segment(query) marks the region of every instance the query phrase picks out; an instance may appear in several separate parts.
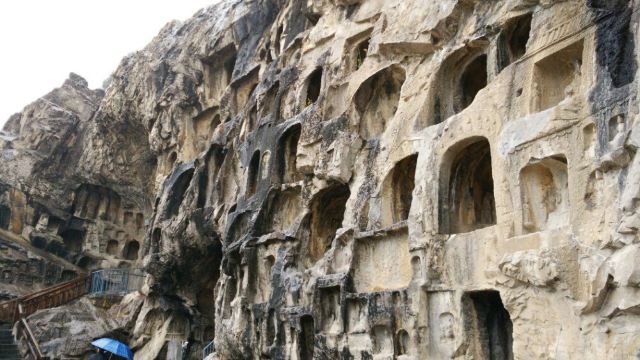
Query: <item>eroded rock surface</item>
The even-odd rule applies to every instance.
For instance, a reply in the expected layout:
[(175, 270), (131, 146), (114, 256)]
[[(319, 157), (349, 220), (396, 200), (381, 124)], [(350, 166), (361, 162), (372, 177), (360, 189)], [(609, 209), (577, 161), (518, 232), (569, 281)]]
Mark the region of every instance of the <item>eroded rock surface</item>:
[(198, 359), (204, 346), (214, 339), (217, 358), (330, 359), (573, 359), (634, 358), (640, 348), (640, 269), (638, 265), (640, 216), (640, 142), (637, 70), (638, 5), (631, 1), (568, 0), (324, 1), (228, 0), (197, 13), (189, 21), (168, 23), (146, 48), (122, 60), (105, 94), (87, 89), (85, 81), (74, 75), (62, 86), (11, 118), (0, 138), (0, 226), (86, 269), (118, 266), (143, 267), (147, 275), (134, 325), (124, 331), (138, 359), (175, 358), (185, 340), (184, 356)]

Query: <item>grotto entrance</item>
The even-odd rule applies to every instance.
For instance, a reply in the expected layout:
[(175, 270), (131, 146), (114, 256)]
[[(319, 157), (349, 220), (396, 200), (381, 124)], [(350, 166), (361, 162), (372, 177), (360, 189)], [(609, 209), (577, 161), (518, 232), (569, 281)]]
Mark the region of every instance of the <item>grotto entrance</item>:
[(0, 205), (0, 228), (7, 230), (9, 229), (10, 222), (11, 216), (11, 210), (8, 206), (4, 205)]
[(408, 219), (412, 201), (412, 195), (415, 185), (415, 174), (418, 155), (414, 154), (399, 161), (391, 172), (388, 186), (390, 187), (385, 193), (392, 197), (386, 201), (390, 203), (386, 207), (391, 212), (385, 218), (391, 218), (391, 222), (387, 221), (383, 221), (384, 225), (388, 226)]
[[(61, 237), (63, 238), (63, 242), (67, 251), (75, 253), (80, 253), (82, 250), (84, 239), (84, 232), (78, 230), (72, 229), (68, 229), (61, 233)], [(109, 247), (107, 245), (107, 252), (109, 251)], [(117, 248), (117, 241), (115, 245)]]
[(512, 341), (513, 343), (512, 334), (513, 327), (509, 313), (504, 307), (500, 295), (499, 291), (479, 291), (466, 293), (463, 297), (463, 310), (466, 318), (465, 325), (467, 334), (472, 341), (470, 343), (472, 348), (471, 353), (474, 358), (493, 360), (513, 360)]
[(277, 160), (278, 166), (278, 174), (279, 180), (283, 183), (291, 183), (300, 180), (300, 176), (297, 172), (296, 165), (298, 143), (301, 133), (301, 124), (296, 124), (286, 131), (278, 142)]
[(135, 240), (132, 240), (126, 244), (123, 250), (123, 257), (127, 260), (136, 260), (138, 259), (140, 246), (139, 242)]
[(249, 166), (247, 179), (246, 192), (246, 197), (251, 197), (255, 193), (258, 181), (260, 170), (260, 151), (255, 151), (250, 161)]
[(473, 101), (479, 91), (486, 87), (488, 75), (487, 74), (487, 55), (480, 55), (467, 66), (461, 77), (460, 84), (460, 98), (461, 102), (458, 106), (458, 112), (468, 107)]
[(310, 75), (307, 81), (307, 94), (305, 104), (305, 106), (309, 106), (313, 104), (318, 100), (322, 87), (322, 82), (323, 72), (322, 68), (318, 68)]
[(394, 117), (399, 105), (402, 87), (406, 79), (406, 73), (404, 69), (397, 65), (393, 65), (378, 72), (361, 84), (354, 96), (355, 115), (360, 127), (359, 131), (362, 138), (367, 140), (379, 137), (385, 130), (388, 124)]
[(324, 256), (324, 254), (330, 247), (337, 230), (341, 227), (343, 220), (347, 201), (350, 195), (350, 191), (348, 185), (334, 185), (319, 192), (312, 201), (311, 210), (311, 224), (308, 248), (308, 257), (312, 264)]
[(456, 145), (445, 154), (441, 172), (440, 209), (440, 225), (441, 233), (447, 233), (451, 234), (468, 232), (496, 224), (496, 216), (490, 146), (487, 138), (470, 138)]
[(216, 291), (216, 285), (220, 277), (220, 272), (222, 256), (222, 244), (218, 241), (213, 241), (203, 250), (191, 253), (189, 258), (198, 260), (193, 262), (186, 268), (181, 269), (182, 278), (186, 281), (192, 281), (196, 304), (196, 309), (200, 316), (199, 327), (199, 335), (201, 343), (203, 346), (211, 342), (215, 337)]
[(311, 359), (313, 358), (315, 343), (315, 333), (314, 320), (311, 315), (303, 315), (300, 319), (300, 328), (301, 328), (299, 340), (299, 353), (300, 359)]

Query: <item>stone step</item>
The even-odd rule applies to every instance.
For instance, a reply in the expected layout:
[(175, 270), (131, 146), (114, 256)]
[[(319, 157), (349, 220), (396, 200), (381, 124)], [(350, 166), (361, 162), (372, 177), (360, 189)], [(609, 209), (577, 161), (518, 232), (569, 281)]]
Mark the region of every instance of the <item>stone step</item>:
[(7, 324), (2, 324), (0, 327), (0, 360), (17, 360), (21, 359), (21, 357), (17, 345), (14, 340), (12, 329), (11, 325)]

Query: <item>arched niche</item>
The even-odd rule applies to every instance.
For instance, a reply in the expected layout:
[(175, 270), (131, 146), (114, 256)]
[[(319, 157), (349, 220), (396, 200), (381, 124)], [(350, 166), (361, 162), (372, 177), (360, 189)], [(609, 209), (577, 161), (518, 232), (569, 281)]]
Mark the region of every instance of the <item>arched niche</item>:
[(11, 219), (11, 209), (9, 206), (5, 205), (1, 204), (3, 205), (0, 205), (0, 228), (6, 230), (8, 230), (10, 225)]
[(174, 216), (178, 214), (181, 205), (184, 199), (184, 197), (193, 177), (194, 172), (193, 168), (186, 170), (179, 175), (173, 184), (168, 195), (168, 199), (165, 210), (166, 217), (169, 218)]
[(409, 213), (411, 207), (413, 190), (415, 186), (415, 174), (418, 155), (413, 154), (397, 162), (383, 183), (382, 206), (382, 225), (386, 227), (408, 219)]
[(534, 161), (521, 169), (519, 177), (521, 191), (523, 232), (534, 232), (562, 227), (569, 223), (569, 198), (567, 161), (565, 155), (558, 155), (540, 160)]
[(431, 94), (428, 98), (427, 107), (430, 111), (425, 117), (428, 121), (421, 125), (426, 126), (437, 124), (462, 111), (472, 103), (480, 90), (486, 86), (488, 81), (487, 56), (482, 46), (472, 47), (468, 46), (454, 52), (443, 62), (434, 79), (434, 84), (431, 89)]
[(110, 255), (115, 256), (118, 254), (119, 244), (117, 240), (112, 240), (114, 239), (107, 241), (106, 249), (106, 253)]
[(323, 68), (317, 68), (310, 74), (305, 82), (305, 94), (306, 92), (305, 101), (305, 107), (312, 105), (317, 101), (320, 95), (322, 88), (323, 72)]
[(323, 257), (326, 251), (329, 249), (337, 231), (342, 225), (347, 201), (350, 195), (350, 191), (347, 185), (340, 184), (331, 186), (322, 190), (314, 196), (311, 202), (310, 231), (307, 252), (309, 262), (314, 263)]
[(139, 256), (140, 243), (139, 242), (135, 240), (130, 240), (132, 241), (127, 242), (123, 249), (123, 257), (127, 260), (137, 260)]
[(473, 358), (482, 359), (499, 359), (509, 360), (514, 359), (513, 348), (513, 324), (508, 311), (504, 306), (499, 292), (492, 290), (467, 292), (463, 295), (462, 300), (463, 315), (466, 317), (464, 322), (465, 328), (465, 334), (469, 341), (470, 346), (466, 353)]
[(314, 319), (312, 315), (304, 315), (300, 317), (300, 331), (298, 341), (298, 350), (300, 359), (312, 359), (314, 355), (315, 343), (315, 328)]
[(257, 184), (259, 179), (260, 169), (260, 161), (261, 157), (260, 155), (260, 151), (256, 150), (252, 156), (249, 163), (249, 167), (247, 173), (247, 178), (246, 189), (245, 193), (246, 197), (250, 197), (256, 192)]
[(277, 168), (279, 180), (282, 183), (291, 183), (300, 180), (300, 175), (297, 171), (296, 164), (298, 143), (301, 133), (301, 124), (296, 124), (285, 131), (278, 142), (277, 159)]
[(84, 239), (84, 232), (79, 230), (73, 229), (67, 229), (61, 233), (61, 237), (63, 238), (63, 242), (67, 251), (74, 253), (80, 253), (82, 250)]
[(503, 25), (503, 29), (499, 35), (497, 51), (497, 59), (498, 71), (501, 71), (509, 65), (523, 57), (526, 54), (527, 46), (530, 36), (532, 17), (532, 12), (510, 19)]
[(205, 168), (200, 174), (198, 193), (197, 207), (202, 208), (216, 203), (217, 198), (221, 195), (219, 186), (215, 186), (218, 182), (218, 177), (224, 161), (226, 154), (225, 150), (220, 146), (214, 145), (208, 151), (205, 158)]
[(268, 195), (266, 205), (263, 209), (259, 218), (260, 219), (256, 226), (260, 234), (267, 234), (275, 231), (286, 232), (303, 211), (302, 198), (300, 188), (296, 187), (280, 191), (273, 191)]
[(483, 137), (473, 137), (460, 142), (449, 149), (444, 155), (441, 166), (439, 198), (440, 232), (446, 234), (464, 233), (496, 224), (496, 214), (492, 171), (491, 150), (488, 140)]
[(204, 80), (204, 91), (205, 99), (211, 102), (218, 102), (221, 98), (232, 79), (236, 61), (237, 52), (234, 44), (229, 44), (221, 50), (202, 60)]
[(384, 131), (389, 123), (394, 117), (399, 105), (402, 87), (406, 79), (406, 72), (400, 65), (393, 65), (377, 72), (361, 84), (353, 98), (352, 111), (353, 122), (359, 125), (359, 130), (360, 136), (364, 139), (370, 139), (379, 137)]

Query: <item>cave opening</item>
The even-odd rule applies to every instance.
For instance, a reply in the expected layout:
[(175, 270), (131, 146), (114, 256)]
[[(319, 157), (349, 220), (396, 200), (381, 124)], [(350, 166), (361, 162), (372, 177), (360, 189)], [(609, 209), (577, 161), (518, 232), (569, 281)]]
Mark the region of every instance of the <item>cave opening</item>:
[(106, 247), (106, 253), (113, 256), (116, 256), (118, 252), (119, 244), (117, 240), (109, 240)]
[(563, 154), (533, 162), (520, 170), (521, 197), (523, 213), (523, 229), (525, 233), (537, 232), (542, 230), (559, 228), (569, 223), (569, 200), (567, 159)]
[(84, 240), (84, 232), (79, 230), (71, 229), (67, 229), (61, 233), (65, 247), (69, 252), (81, 253)]
[(178, 214), (181, 205), (184, 199), (185, 194), (191, 182), (194, 173), (194, 169), (188, 169), (179, 175), (178, 179), (175, 182), (168, 197), (169, 199), (166, 210), (166, 217), (168, 218), (173, 217)]
[(278, 160), (278, 175), (281, 183), (291, 183), (300, 180), (300, 177), (297, 171), (296, 167), (297, 149), (299, 140), (301, 133), (301, 124), (296, 124), (285, 131), (278, 143), (277, 162)]
[(474, 100), (479, 91), (486, 87), (488, 78), (487, 69), (487, 56), (483, 54), (477, 57), (467, 66), (462, 74), (460, 81), (460, 96), (461, 102), (459, 106), (458, 112), (463, 110), (473, 103)]
[(415, 174), (418, 155), (414, 154), (403, 159), (397, 163), (392, 172), (392, 212), (393, 224), (408, 219), (412, 201), (412, 195), (415, 184)]
[(359, 131), (362, 138), (367, 140), (377, 137), (384, 132), (389, 121), (391, 121), (398, 109), (402, 87), (406, 79), (406, 73), (404, 69), (397, 65), (393, 65), (376, 73), (361, 84), (354, 96), (353, 101), (354, 108), (353, 115), (358, 117)]
[(205, 156), (205, 168), (200, 172), (198, 186), (197, 208), (203, 208), (210, 205), (216, 201), (215, 197), (220, 194), (216, 191), (216, 184), (220, 170), (222, 167), (225, 157), (225, 153), (222, 147), (216, 146), (212, 146)]
[(224, 92), (231, 82), (236, 61), (237, 56), (237, 52), (234, 45), (230, 44), (223, 49), (202, 61), (204, 73), (205, 91), (205, 99), (217, 101), (220, 100)]
[(255, 151), (250, 161), (249, 166), (247, 178), (246, 193), (246, 197), (251, 197), (256, 191), (258, 179), (260, 171), (260, 151)]
[(342, 185), (334, 185), (320, 191), (314, 198), (311, 205), (310, 236), (308, 251), (309, 260), (314, 263), (323, 257), (326, 251), (329, 249), (337, 231), (341, 226), (343, 221), (346, 204), (350, 195), (349, 186), (341, 184)]
[(409, 354), (410, 339), (409, 335), (407, 331), (403, 329), (402, 329), (397, 332), (395, 345), (395, 350), (396, 356), (405, 355)]
[(537, 111), (543, 111), (555, 106), (580, 88), (582, 80), (583, 39), (541, 60), (534, 65), (534, 94), (536, 98)]
[(354, 71), (359, 69), (364, 62), (368, 54), (368, 51), (370, 43), (370, 39), (369, 37), (359, 43), (356, 47), (353, 55), (354, 59)]
[(263, 210), (256, 225), (257, 230), (259, 234), (267, 234), (276, 231), (285, 233), (294, 222), (303, 210), (301, 193), (299, 188), (292, 188), (282, 191), (272, 191), (268, 196), (267, 201), (267, 205)]
[(123, 250), (123, 257), (127, 260), (137, 260), (139, 256), (139, 252), (140, 246), (139, 242), (135, 240), (133, 240), (128, 242), (125, 246)]
[(11, 217), (11, 208), (5, 205), (0, 205), (0, 228), (7, 230), (9, 229)]
[(492, 360), (511, 360), (514, 358), (512, 349), (513, 337), (512, 339), (513, 325), (509, 313), (504, 306), (498, 291), (476, 291), (463, 294), (463, 310), (466, 317), (465, 325), (468, 336), (472, 339), (473, 353), (474, 357)]
[(151, 241), (150, 255), (151, 254), (159, 254), (161, 250), (161, 244), (162, 230), (159, 228), (155, 228), (152, 234)]
[(31, 239), (31, 244), (35, 247), (41, 249), (45, 249), (47, 246), (48, 241), (43, 237), (37, 236), (36, 236)]
[(304, 315), (300, 317), (300, 326), (299, 349), (299, 353), (300, 359), (312, 359), (314, 354), (315, 344), (315, 329), (314, 320), (311, 315)]
[(315, 103), (318, 99), (320, 95), (322, 87), (323, 70), (322, 68), (318, 68), (312, 72), (309, 76), (307, 82), (307, 93), (306, 97), (305, 106), (309, 106)]
[(504, 31), (499, 35), (498, 58), (498, 70), (501, 71), (509, 65), (523, 57), (525, 54), (530, 35), (532, 18), (532, 13), (529, 13), (510, 20), (504, 25)]
[(65, 257), (68, 253), (68, 251), (64, 244), (56, 240), (52, 240), (46, 245), (45, 250), (51, 253), (60, 257)]
[(441, 170), (440, 213), (441, 217), (440, 222), (441, 233), (447, 233), (451, 234), (468, 232), (496, 224), (496, 215), (490, 146), (487, 138), (469, 138), (451, 148), (445, 155)]

